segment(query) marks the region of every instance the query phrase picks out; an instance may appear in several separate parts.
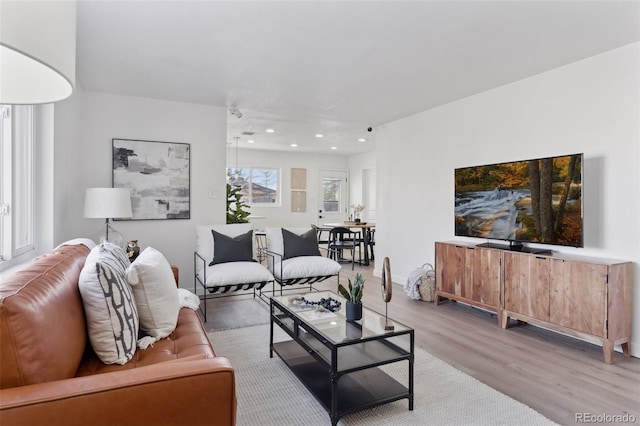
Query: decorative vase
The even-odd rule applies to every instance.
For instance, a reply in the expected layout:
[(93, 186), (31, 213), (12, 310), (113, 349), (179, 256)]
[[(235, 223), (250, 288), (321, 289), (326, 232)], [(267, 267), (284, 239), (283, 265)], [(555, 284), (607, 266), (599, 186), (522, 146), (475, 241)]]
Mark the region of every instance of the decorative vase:
[(140, 253), (140, 248), (138, 244), (138, 240), (133, 240), (128, 242), (126, 252), (129, 259), (132, 262), (137, 258)]
[(346, 305), (346, 315), (347, 321), (353, 321), (360, 320), (362, 317), (362, 303), (355, 303), (347, 302)]

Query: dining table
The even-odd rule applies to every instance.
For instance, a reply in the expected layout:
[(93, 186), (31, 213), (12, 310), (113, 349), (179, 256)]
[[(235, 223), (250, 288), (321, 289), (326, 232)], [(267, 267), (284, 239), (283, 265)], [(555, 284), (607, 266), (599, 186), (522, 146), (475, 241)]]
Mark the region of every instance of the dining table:
[(365, 248), (364, 252), (364, 256), (363, 265), (369, 266), (370, 262), (369, 250), (371, 242), (371, 230), (375, 228), (376, 224), (373, 222), (362, 222), (346, 221), (342, 222), (326, 223), (321, 225), (325, 228), (343, 227), (351, 229), (362, 229), (362, 240)]

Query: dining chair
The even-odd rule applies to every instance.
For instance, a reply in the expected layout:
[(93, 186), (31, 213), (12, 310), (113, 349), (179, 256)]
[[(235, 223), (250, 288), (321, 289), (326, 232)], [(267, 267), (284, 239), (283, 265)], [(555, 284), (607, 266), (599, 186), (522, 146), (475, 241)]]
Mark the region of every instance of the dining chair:
[(329, 236), (331, 229), (330, 227), (320, 227), (314, 224), (311, 224), (312, 229), (314, 229), (316, 233), (318, 242), (319, 248), (323, 250), (328, 250)]
[(353, 271), (356, 260), (355, 252), (358, 248), (358, 263), (362, 263), (361, 240), (361, 235), (360, 231), (353, 231), (345, 227), (336, 227), (331, 229), (329, 236), (328, 251), (327, 257), (329, 257), (338, 262), (347, 262), (350, 260), (343, 257), (344, 252), (347, 251), (352, 255), (350, 261), (352, 265), (352, 269)]
[(375, 243), (375, 228), (371, 228), (367, 230), (369, 238), (368, 239), (368, 243), (369, 247), (366, 249), (370, 250), (370, 260), (375, 260), (375, 255), (374, 251)]

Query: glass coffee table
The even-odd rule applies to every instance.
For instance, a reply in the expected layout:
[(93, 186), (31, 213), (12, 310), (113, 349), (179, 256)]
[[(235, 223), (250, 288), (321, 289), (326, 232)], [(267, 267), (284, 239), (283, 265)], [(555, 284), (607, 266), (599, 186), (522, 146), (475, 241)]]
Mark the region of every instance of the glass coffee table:
[[(355, 322), (348, 322), (345, 317), (346, 301), (333, 292), (323, 291), (301, 295), (309, 301), (318, 301), (322, 298), (332, 298), (342, 302), (341, 308), (335, 312), (317, 312), (314, 306), (293, 303), (292, 298), (300, 295), (272, 297), (270, 303), (270, 358), (276, 353), (324, 407), (330, 415), (332, 425), (336, 425), (339, 419), (348, 414), (402, 399), (407, 398), (409, 411), (413, 409), (414, 330), (393, 320), (394, 330), (385, 330), (385, 316), (364, 307), (362, 319)], [(379, 368), (385, 364), (407, 361), (407, 379), (405, 383), (401, 383)], [(279, 326), (292, 339), (274, 343), (274, 325)]]

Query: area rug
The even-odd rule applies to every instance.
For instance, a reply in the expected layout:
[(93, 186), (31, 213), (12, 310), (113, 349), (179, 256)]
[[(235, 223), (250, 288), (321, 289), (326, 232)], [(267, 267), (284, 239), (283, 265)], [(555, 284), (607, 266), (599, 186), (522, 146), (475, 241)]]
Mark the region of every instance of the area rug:
[(262, 324), (267, 324), (269, 321), (269, 305), (258, 297), (227, 297), (207, 300), (207, 320), (204, 324), (207, 331), (218, 331), (252, 326)]
[[(555, 425), (551, 421), (527, 406), (495, 390), (420, 349), (416, 349), (414, 367), (414, 411), (409, 411), (406, 399), (346, 416), (337, 424), (342, 426), (361, 425), (495, 425)], [(236, 371), (237, 396), (238, 400), (237, 422), (238, 426), (330, 425), (330, 417), (323, 407), (275, 354), (273, 358), (269, 358), (269, 325), (259, 325), (244, 328), (208, 333), (217, 354), (229, 358)], [(387, 373), (402, 383), (406, 383), (407, 369), (406, 361), (383, 367)], [(288, 340), (287, 336), (275, 326), (275, 341)]]

